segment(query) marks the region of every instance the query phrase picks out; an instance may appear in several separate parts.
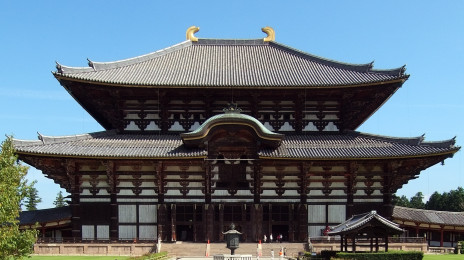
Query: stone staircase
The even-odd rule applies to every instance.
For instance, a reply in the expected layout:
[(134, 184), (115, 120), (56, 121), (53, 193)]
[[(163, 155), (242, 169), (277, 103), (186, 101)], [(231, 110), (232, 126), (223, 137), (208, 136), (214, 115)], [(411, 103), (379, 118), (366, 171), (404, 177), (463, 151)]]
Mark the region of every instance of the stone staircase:
[[(206, 257), (207, 243), (179, 242), (174, 243), (163, 243), (161, 247), (161, 251), (167, 251), (170, 258), (199, 257)], [(279, 259), (279, 252), (282, 248), (286, 248), (287, 257), (296, 257), (299, 252), (305, 251), (305, 243), (284, 243), (270, 243), (262, 244), (262, 257), (269, 258), (271, 255), (271, 250), (274, 250), (275, 259)], [(256, 243), (240, 243), (239, 248), (235, 250), (235, 255), (251, 255), (256, 257), (258, 244)], [(222, 242), (220, 243), (211, 243), (209, 256), (211, 257), (217, 254), (230, 254), (230, 250), (226, 248), (226, 242)]]

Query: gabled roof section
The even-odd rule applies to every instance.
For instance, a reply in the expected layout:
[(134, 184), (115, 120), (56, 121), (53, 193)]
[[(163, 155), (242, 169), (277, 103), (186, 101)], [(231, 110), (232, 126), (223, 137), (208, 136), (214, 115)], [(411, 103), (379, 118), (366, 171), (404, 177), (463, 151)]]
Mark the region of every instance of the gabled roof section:
[(410, 221), (416, 223), (433, 224), (438, 225), (455, 226), (464, 227), (464, 212), (457, 212), (439, 211), (419, 209), (409, 208), (406, 207), (394, 206), (392, 218), (398, 221)]
[(206, 141), (210, 132), (214, 127), (227, 125), (238, 126), (244, 126), (249, 127), (254, 130), (255, 133), (260, 142), (268, 147), (276, 148), (280, 145), (284, 135), (282, 134), (275, 133), (269, 130), (259, 121), (253, 117), (245, 114), (241, 114), (240, 109), (234, 108), (224, 109), (225, 113), (214, 116), (205, 121), (199, 128), (192, 132), (179, 134), (181, 137), (185, 145), (191, 147), (197, 147)]
[(397, 69), (387, 70), (373, 70), (373, 63), (361, 64), (349, 64), (318, 57), (273, 41), (265, 41), (261, 39), (240, 40), (236, 39), (198, 39), (198, 41), (187, 41), (152, 53), (129, 59), (111, 62), (99, 62), (89, 61), (89, 67), (69, 67), (57, 63), (57, 71), (53, 73), (58, 80), (100, 83), (107, 85), (150, 87), (206, 87), (217, 88), (226, 87), (247, 88), (251, 87), (284, 88), (301, 88), (370, 85), (405, 81), (408, 77), (405, 73), (404, 66)]
[(349, 234), (355, 233), (360, 230), (366, 228), (371, 228), (374, 226), (379, 227), (383, 227), (387, 233), (392, 234), (400, 234), (405, 231), (399, 227), (399, 225), (386, 219), (375, 212), (377, 211), (373, 211), (366, 213), (352, 216), (352, 217), (339, 225), (332, 228), (328, 233), (329, 236)]

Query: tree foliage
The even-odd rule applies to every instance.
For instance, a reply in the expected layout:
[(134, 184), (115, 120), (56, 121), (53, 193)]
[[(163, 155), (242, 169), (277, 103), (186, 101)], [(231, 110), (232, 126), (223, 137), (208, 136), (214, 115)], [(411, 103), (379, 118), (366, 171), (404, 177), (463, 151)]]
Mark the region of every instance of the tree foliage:
[(38, 182), (35, 180), (30, 184), (29, 184), (26, 190), (25, 201), (25, 206), (27, 210), (37, 210), (37, 207), (38, 203), (42, 202), (42, 200), (38, 195), (38, 191), (35, 187), (35, 184)]
[(393, 204), (397, 206), (408, 207), (410, 207), (410, 202), (408, 198), (404, 195), (403, 195), (400, 197), (393, 195)]
[(59, 191), (55, 200), (53, 203), (55, 206), (55, 208), (62, 207), (67, 205), (67, 202), (66, 202), (64, 197), (62, 193), (62, 191)]
[(420, 209), (425, 209), (424, 196), (422, 192), (417, 192), (412, 198), (411, 196), (410, 203), (410, 207)]
[(440, 194), (439, 192), (434, 192), (430, 197), (428, 201), (424, 205), (424, 195), (420, 191), (414, 196), (409, 199), (404, 195), (400, 197), (394, 195), (393, 199), (393, 203), (398, 206), (401, 206), (413, 208), (443, 211), (460, 212), (464, 212), (464, 189), (461, 187), (459, 187), (455, 190), (451, 190), (448, 192), (444, 192)]
[(444, 192), (441, 194), (437, 192), (433, 193), (429, 200), (426, 204), (426, 208), (432, 210), (446, 211), (463, 212), (464, 210), (464, 190), (462, 187), (458, 187), (456, 190), (452, 190), (448, 192)]
[(27, 182), (25, 178), (28, 168), (19, 163), (15, 155), (11, 136), (6, 139), (1, 145), (0, 158), (0, 259), (19, 259), (32, 253), (37, 234), (36, 230), (31, 230), (19, 231), (19, 220), (20, 204), (22, 200), (27, 192)]

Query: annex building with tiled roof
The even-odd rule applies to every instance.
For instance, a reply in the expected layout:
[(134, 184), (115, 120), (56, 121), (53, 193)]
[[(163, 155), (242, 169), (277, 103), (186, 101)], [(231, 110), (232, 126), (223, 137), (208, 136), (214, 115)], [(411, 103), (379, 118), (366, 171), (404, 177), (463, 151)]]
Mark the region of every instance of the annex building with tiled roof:
[(358, 127), (382, 106), (408, 79), (404, 66), (389, 70), (374, 69), (373, 64), (349, 64), (322, 58), (276, 42), (272, 28), (262, 28), (267, 35), (264, 39), (237, 40), (233, 39), (198, 39), (194, 35), (198, 28), (190, 27), (186, 41), (146, 55), (113, 62), (89, 62), (88, 68), (72, 67), (59, 64), (53, 75), (68, 92), (105, 130), (101, 132), (70, 136), (48, 136), (39, 134), (39, 140), (14, 140), (18, 158), (40, 170), (71, 194), (71, 222), (68, 230), (61, 235), (78, 240), (145, 241), (159, 239), (166, 241), (222, 241), (224, 232), (233, 222), (245, 242), (257, 241), (265, 236), (281, 234), (286, 241), (306, 241), (308, 236), (319, 236), (326, 227), (336, 225), (354, 215), (375, 210), (386, 219), (391, 218), (393, 212), (392, 195), (411, 179), (417, 178), (421, 171), (450, 157), (459, 150), (454, 139), (436, 142), (425, 141), (424, 137), (408, 138), (389, 137), (355, 131)]

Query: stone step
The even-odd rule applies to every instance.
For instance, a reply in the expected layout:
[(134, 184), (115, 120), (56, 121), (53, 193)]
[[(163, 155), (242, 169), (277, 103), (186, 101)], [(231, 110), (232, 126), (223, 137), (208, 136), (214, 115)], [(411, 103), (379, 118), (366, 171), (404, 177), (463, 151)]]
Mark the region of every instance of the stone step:
[[(207, 243), (179, 242), (173, 243), (163, 243), (160, 251), (168, 251), (170, 258), (179, 257), (202, 257), (206, 256), (207, 247)], [(262, 257), (271, 257), (271, 252), (273, 249), (275, 258), (279, 259), (279, 251), (282, 249), (286, 249), (287, 255), (288, 257), (297, 256), (299, 252), (303, 252), (305, 249), (305, 243), (267, 243), (265, 244), (261, 244), (262, 248)], [(256, 257), (258, 244), (256, 243), (240, 243), (239, 248), (235, 250), (235, 254), (251, 255)], [(209, 256), (212, 256), (216, 254), (230, 254), (230, 249), (226, 248), (226, 244), (224, 243), (210, 243), (209, 246), (210, 247)]]

